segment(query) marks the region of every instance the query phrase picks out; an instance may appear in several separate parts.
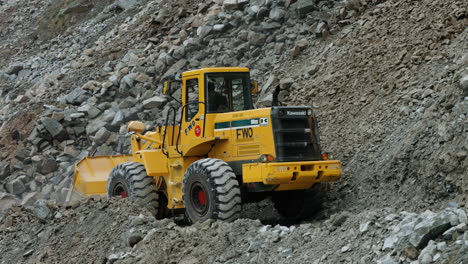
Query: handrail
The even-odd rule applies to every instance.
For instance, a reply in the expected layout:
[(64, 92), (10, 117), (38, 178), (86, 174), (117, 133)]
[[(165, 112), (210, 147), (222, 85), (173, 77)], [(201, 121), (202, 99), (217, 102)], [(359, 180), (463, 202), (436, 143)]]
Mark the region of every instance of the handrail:
[(177, 138), (176, 145), (176, 151), (181, 155), (183, 155), (182, 151), (179, 150), (178, 143), (179, 142), (182, 125), (182, 119), (184, 112), (184, 107), (185, 109), (188, 105), (197, 104), (202, 104), (204, 105), (203, 124), (203, 130), (202, 137), (205, 137), (206, 116), (206, 110), (207, 110), (205, 102), (197, 101), (199, 102), (191, 102), (186, 104), (182, 107), (181, 116), (181, 124), (180, 124)]
[(167, 113), (165, 125), (164, 132), (163, 140), (162, 144), (161, 149), (164, 155), (166, 155), (166, 157), (169, 157), (169, 153), (165, 151), (165, 141), (167, 133), (167, 130), (170, 113), (172, 111), (174, 112), (173, 117), (173, 129), (171, 143), (173, 145), (175, 120), (176, 112), (176, 111), (175, 107), (171, 106), (170, 107)]

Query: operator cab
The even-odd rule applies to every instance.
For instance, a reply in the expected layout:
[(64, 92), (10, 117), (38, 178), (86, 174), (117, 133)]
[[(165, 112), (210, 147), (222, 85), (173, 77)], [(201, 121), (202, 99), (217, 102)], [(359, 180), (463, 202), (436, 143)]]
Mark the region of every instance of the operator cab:
[(206, 73), (205, 75), (206, 85), (207, 89), (205, 93), (207, 98), (205, 100), (207, 103), (207, 113), (219, 113), (240, 111), (253, 109), (251, 90), (250, 76), (249, 73), (233, 73), (229, 72), (227, 73)]
[[(175, 139), (170, 141), (170, 145), (187, 145), (198, 144), (192, 140), (197, 137), (197, 139), (213, 137), (214, 130), (206, 130), (206, 125), (213, 123), (217, 116), (221, 114), (254, 109), (253, 105), (252, 94), (258, 90), (256, 81), (251, 82), (249, 69), (240, 67), (222, 67), (218, 68), (205, 68), (184, 72), (183, 71), (181, 81), (175, 81), (173, 78), (165, 81), (163, 93), (170, 96), (175, 92), (177, 85), (171, 85), (178, 82), (182, 84), (180, 117), (181, 123), (176, 127), (181, 132), (174, 132)], [(170, 112), (177, 113), (177, 109), (173, 109), (167, 113), (168, 117)], [(191, 135), (194, 137), (185, 137)]]

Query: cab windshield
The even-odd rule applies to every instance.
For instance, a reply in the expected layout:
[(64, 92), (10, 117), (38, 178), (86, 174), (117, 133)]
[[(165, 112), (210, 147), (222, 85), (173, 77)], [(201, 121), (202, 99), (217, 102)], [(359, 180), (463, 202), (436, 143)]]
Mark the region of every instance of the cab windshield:
[(207, 73), (205, 79), (207, 109), (207, 113), (218, 113), (248, 110), (253, 109), (251, 94), (251, 89), (249, 73)]

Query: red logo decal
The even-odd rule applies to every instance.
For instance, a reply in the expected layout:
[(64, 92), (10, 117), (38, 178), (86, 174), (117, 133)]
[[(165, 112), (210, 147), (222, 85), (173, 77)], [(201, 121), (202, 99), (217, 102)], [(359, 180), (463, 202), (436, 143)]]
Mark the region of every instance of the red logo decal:
[(198, 138), (201, 134), (201, 127), (198, 125), (196, 126), (194, 132), (195, 130), (195, 134)]

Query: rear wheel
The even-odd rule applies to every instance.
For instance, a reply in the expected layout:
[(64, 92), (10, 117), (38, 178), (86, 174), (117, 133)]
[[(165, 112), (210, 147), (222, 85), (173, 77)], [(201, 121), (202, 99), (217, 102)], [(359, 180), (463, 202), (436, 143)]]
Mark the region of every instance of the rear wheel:
[(289, 219), (301, 219), (310, 217), (314, 215), (322, 208), (322, 204), (324, 199), (324, 195), (328, 185), (327, 183), (316, 183), (312, 188), (308, 190), (288, 191), (282, 191), (274, 192), (272, 197), (272, 201), (275, 208), (282, 217)]
[(156, 188), (154, 178), (149, 176), (147, 176), (145, 168), (143, 164), (135, 162), (128, 162), (117, 165), (111, 172), (107, 184), (107, 197), (120, 197), (124, 198), (129, 197), (141, 201), (144, 205), (148, 207), (153, 214), (159, 217), (162, 211), (159, 207), (159, 195)]
[(241, 209), (241, 200), (239, 184), (234, 173), (227, 163), (221, 160), (217, 159), (206, 158), (195, 162), (191, 164), (184, 175), (183, 186), (183, 198), (187, 216), (190, 222), (201, 222), (210, 219), (217, 219), (227, 221), (233, 221), (239, 217)]

